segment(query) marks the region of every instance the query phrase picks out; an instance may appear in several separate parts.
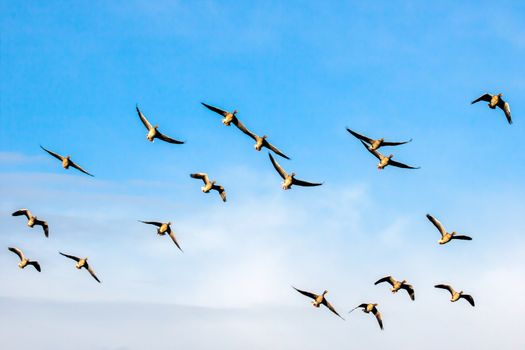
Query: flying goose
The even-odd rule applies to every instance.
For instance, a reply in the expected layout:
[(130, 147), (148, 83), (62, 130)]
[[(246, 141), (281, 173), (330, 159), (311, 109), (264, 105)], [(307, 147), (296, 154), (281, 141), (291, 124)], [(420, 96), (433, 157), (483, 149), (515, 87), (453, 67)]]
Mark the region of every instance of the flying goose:
[(360, 141), (366, 149), (378, 159), (381, 161), (378, 163), (377, 168), (380, 170), (384, 169), (386, 166), (390, 165), (396, 167), (408, 169), (418, 169), (421, 167), (413, 167), (393, 160), (391, 159), (395, 156), (391, 154), (387, 157), (383, 155), (379, 152), (376, 150), (371, 150), (364, 142), (360, 140)]
[(409, 141), (397, 142), (388, 142), (384, 141), (384, 138), (376, 139), (372, 139), (353, 131), (347, 127), (346, 130), (351, 134), (357, 138), (369, 144), (369, 149), (372, 150), (376, 150), (380, 148), (380, 147), (389, 146), (393, 146), (402, 145), (408, 143), (412, 141), (412, 139), (408, 140)]
[(451, 302), (455, 302), (462, 298), (466, 300), (474, 307), (476, 305), (472, 296), (467, 294), (463, 294), (463, 291), (457, 292), (449, 285), (443, 284), (439, 284), (434, 286), (435, 288), (444, 289), (449, 291), (451, 295), (451, 299), (450, 300)]
[(295, 171), (289, 174), (278, 164), (270, 153), (268, 153), (271, 161), (274, 167), (279, 174), (283, 179), (281, 187), (285, 190), (291, 189), (292, 185), (311, 187), (312, 186), (319, 186), (323, 183), (314, 183), (308, 182), (301, 180), (295, 178)]
[(157, 234), (161, 236), (165, 235), (167, 233), (178, 248), (178, 249), (182, 251), (182, 250), (177, 241), (174, 233), (172, 229), (171, 228), (171, 222), (164, 223), (151, 221), (144, 221), (138, 220), (141, 222), (145, 224), (153, 225), (158, 227), (157, 230)]
[(41, 272), (41, 268), (39, 263), (37, 262), (39, 261), (32, 261), (26, 258), (22, 251), (20, 249), (13, 247), (9, 247), (8, 250), (19, 256), (20, 262), (18, 265), (19, 268), (22, 269), (26, 267), (28, 265), (32, 265), (39, 272)]
[(71, 156), (69, 155), (65, 157), (51, 151), (41, 146), (40, 147), (49, 154), (58, 159), (62, 162), (62, 167), (67, 170), (70, 166), (88, 175), (93, 177), (94, 175), (91, 174), (82, 168), (71, 160)]
[(228, 126), (232, 123), (237, 126), (239, 126), (240, 122), (236, 116), (237, 112), (237, 110), (232, 111), (234, 112), (229, 112), (213, 106), (209, 105), (205, 103), (201, 102), (201, 104), (210, 110), (218, 114), (223, 116), (222, 123), (227, 126)]
[(28, 220), (27, 225), (28, 226), (32, 228), (36, 225), (42, 226), (44, 233), (46, 237), (49, 237), (49, 227), (46, 221), (40, 220), (35, 216), (31, 214), (31, 212), (27, 209), (20, 209), (12, 213), (12, 216), (20, 216), (24, 215), (26, 216)]
[(256, 141), (254, 147), (256, 151), (260, 151), (264, 146), (280, 156), (287, 159), (291, 159), (283, 153), (278, 149), (267, 141), (267, 135), (259, 136), (249, 130), (239, 121), (237, 125), (238, 128), (244, 133)]
[(329, 292), (325, 290), (321, 295), (319, 295), (306, 291), (300, 290), (292, 286), (296, 291), (312, 299), (313, 299), (312, 304), (314, 307), (319, 308), (321, 304), (328, 308), (329, 310), (344, 320), (345, 319), (341, 316), (339, 314), (330, 303), (326, 300), (325, 295)]
[(464, 240), (472, 240), (472, 238), (468, 236), (464, 235), (459, 235), (454, 231), (450, 233), (448, 233), (440, 221), (439, 221), (431, 215), (427, 214), (426, 216), (430, 222), (432, 222), (434, 226), (438, 229), (441, 234), (441, 239), (437, 242), (442, 245), (447, 243), (453, 239)]
[(379, 324), (381, 330), (383, 330), (383, 325), (381, 315), (377, 308), (377, 303), (374, 304), (370, 303), (362, 303), (354, 308), (354, 309), (350, 310), (349, 313), (353, 312), (354, 310), (358, 308), (363, 308), (363, 313), (368, 313), (372, 312), (372, 313), (376, 318)]
[(500, 93), (496, 95), (493, 95), (486, 93), (470, 103), (472, 104), (476, 103), (480, 101), (484, 101), (489, 102), (488, 104), (489, 108), (494, 109), (498, 107), (504, 111), (506, 117), (509, 124), (512, 124), (512, 120), (511, 116), (510, 105), (501, 98), (504, 95)]
[(400, 281), (398, 281), (391, 276), (387, 276), (380, 279), (374, 283), (376, 285), (383, 282), (387, 282), (392, 286), (391, 291), (392, 293), (396, 293), (401, 289), (402, 289), (406, 290), (412, 300), (415, 300), (415, 296), (414, 289), (412, 285), (408, 284), (406, 280)]
[(151, 142), (154, 142), (154, 139), (157, 138), (163, 141), (174, 144), (183, 144), (184, 142), (173, 139), (165, 135), (159, 131), (158, 130), (158, 125), (152, 126), (140, 110), (137, 104), (136, 109), (139, 116), (139, 117), (144, 125), (148, 131), (146, 138)]
[(210, 181), (208, 175), (205, 173), (193, 173), (189, 176), (195, 179), (199, 179), (203, 180), (204, 184), (204, 186), (200, 188), (203, 193), (208, 193), (212, 190), (214, 190), (218, 192), (223, 202), (226, 202), (226, 193), (224, 187), (220, 185), (217, 185), (215, 179), (214, 181)]
[(101, 283), (102, 282), (98, 279), (93, 270), (89, 265), (87, 261), (88, 259), (87, 257), (82, 259), (72, 255), (65, 254), (61, 252), (58, 252), (62, 255), (77, 262), (75, 266), (77, 269), (81, 269), (82, 267), (88, 270), (88, 271), (91, 275), (97, 282)]

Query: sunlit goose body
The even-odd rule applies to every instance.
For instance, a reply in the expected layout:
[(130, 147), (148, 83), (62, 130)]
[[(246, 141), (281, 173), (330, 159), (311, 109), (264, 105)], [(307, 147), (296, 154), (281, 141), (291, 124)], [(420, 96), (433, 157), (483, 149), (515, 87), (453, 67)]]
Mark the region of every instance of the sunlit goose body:
[(509, 124), (512, 124), (512, 120), (510, 108), (510, 105), (502, 99), (503, 94), (500, 93), (496, 95), (493, 95), (486, 93), (485, 94), (481, 96), (475, 100), (471, 102), (471, 104), (478, 103), (476, 102), (483, 101), (488, 102), (488, 107), (492, 109), (494, 109), (497, 107), (504, 111), (507, 120)]
[(371, 150), (367, 145), (367, 144), (362, 141), (360, 141), (366, 149), (380, 161), (377, 166), (378, 169), (381, 170), (390, 165), (395, 167), (409, 169), (419, 169), (419, 167), (413, 167), (393, 160), (391, 159), (395, 156), (391, 154), (387, 157), (383, 155), (379, 152), (376, 150)]
[(472, 238), (468, 236), (464, 235), (459, 235), (454, 231), (450, 233), (446, 231), (446, 230), (440, 221), (439, 221), (431, 215), (427, 214), (426, 216), (429, 221), (437, 228), (441, 235), (441, 237), (439, 241), (438, 239), (438, 243), (442, 245), (447, 243), (454, 239), (461, 240), (472, 240)]
[(366, 136), (360, 134), (348, 128), (346, 128), (347, 131), (355, 137), (365, 142), (369, 145), (369, 149), (372, 150), (376, 150), (380, 148), (380, 147), (389, 146), (395, 146), (402, 145), (408, 143), (412, 141), (412, 139), (408, 140), (409, 141), (397, 142), (389, 142), (384, 140), (384, 138), (376, 139), (372, 139)]
[(171, 227), (171, 222), (164, 223), (160, 222), (150, 221), (139, 221), (146, 224), (153, 225), (157, 227), (157, 234), (161, 236), (168, 234), (169, 236), (177, 247), (178, 249), (182, 251), (182, 250)]
[(146, 118), (140, 110), (138, 106), (136, 106), (136, 110), (142, 122), (148, 131), (146, 137), (150, 142), (154, 142), (154, 139), (159, 139), (166, 142), (174, 144), (183, 144), (184, 142), (173, 139), (162, 133), (158, 130), (158, 125), (153, 126)]
[(101, 283), (101, 282), (96, 275), (94, 271), (90, 266), (87, 261), (88, 259), (87, 257), (83, 258), (81, 258), (71, 255), (66, 254), (59, 252), (62, 255), (66, 257), (75, 261), (76, 261), (76, 263), (75, 267), (78, 269), (85, 268), (97, 282)]
[(71, 156), (69, 155), (68, 155), (64, 157), (41, 146), (40, 146), (42, 149), (52, 156), (61, 161), (63, 169), (68, 169), (70, 166), (88, 175), (93, 177), (94, 175), (91, 174), (85, 170), (77, 164), (71, 160)]
[(383, 324), (381, 314), (378, 310), (377, 308), (378, 304), (376, 303), (363, 303), (353, 308), (349, 313), (353, 312), (354, 310), (358, 308), (362, 308), (364, 313), (372, 313), (376, 318), (381, 330), (383, 330)]
[(292, 286), (296, 291), (312, 299), (313, 299), (312, 304), (314, 307), (319, 308), (321, 304), (322, 305), (326, 307), (332, 312), (344, 320), (335, 309), (327, 300), (325, 296), (325, 295), (329, 292), (325, 290), (321, 295), (317, 295), (317, 294), (301, 290), (296, 288)]
[(387, 282), (392, 286), (391, 291), (392, 293), (396, 293), (401, 289), (402, 289), (406, 290), (412, 300), (415, 300), (415, 294), (414, 289), (412, 285), (408, 284), (406, 280), (400, 281), (397, 280), (391, 276), (387, 276), (382, 278), (375, 282), (375, 286), (376, 285), (380, 283)]
[(41, 272), (41, 268), (39, 263), (37, 262), (39, 261), (34, 261), (27, 259), (21, 250), (15, 247), (9, 247), (8, 250), (14, 253), (19, 256), (20, 261), (18, 265), (19, 268), (22, 269), (26, 267), (27, 265), (31, 265), (39, 272)]
[(205, 173), (193, 173), (189, 176), (195, 179), (200, 179), (204, 182), (204, 186), (200, 188), (203, 193), (208, 193), (212, 190), (214, 190), (218, 192), (223, 202), (226, 202), (226, 193), (224, 187), (216, 184), (216, 181), (210, 181), (208, 175)]
[(319, 186), (323, 183), (316, 183), (308, 182), (301, 180), (295, 178), (295, 172), (288, 174), (277, 162), (269, 152), (269, 157), (276, 171), (277, 171), (284, 181), (282, 183), (281, 187), (285, 190), (289, 189), (294, 185), (306, 187)]
[(434, 286), (436, 288), (448, 290), (451, 295), (451, 299), (450, 300), (451, 302), (455, 302), (459, 300), (460, 299), (464, 299), (468, 301), (474, 308), (475, 304), (474, 300), (472, 296), (464, 293), (463, 291), (457, 292), (449, 285), (443, 284), (439, 284)]
[(39, 219), (35, 216), (27, 209), (20, 209), (11, 214), (13, 215), (11, 216), (22, 216), (22, 215), (26, 216), (28, 220), (27, 225), (28, 226), (32, 228), (36, 225), (37, 226), (41, 226), (43, 229), (45, 236), (48, 237), (49, 235), (49, 227), (46, 221), (41, 220)]

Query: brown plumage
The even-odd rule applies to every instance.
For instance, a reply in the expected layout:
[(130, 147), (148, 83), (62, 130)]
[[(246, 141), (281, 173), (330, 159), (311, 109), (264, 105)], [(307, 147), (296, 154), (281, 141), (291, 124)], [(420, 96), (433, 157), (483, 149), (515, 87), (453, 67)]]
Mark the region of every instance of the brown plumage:
[(182, 251), (182, 250), (171, 227), (171, 222), (164, 223), (160, 222), (150, 221), (143, 221), (139, 220), (139, 222), (141, 222), (145, 224), (153, 225), (157, 227), (157, 234), (161, 236), (168, 234), (178, 249)]
[(19, 268), (22, 269), (26, 267), (27, 265), (31, 265), (39, 272), (41, 272), (41, 268), (39, 263), (37, 262), (39, 261), (34, 261), (27, 259), (21, 250), (15, 247), (9, 247), (8, 250), (14, 253), (19, 257), (20, 261), (18, 265)]
[(486, 93), (483, 95), (471, 102), (471, 104), (474, 104), (480, 101), (483, 101), (488, 102), (488, 107), (494, 110), (497, 106), (498, 107), (503, 111), (504, 111), (506, 118), (509, 124), (512, 124), (512, 120), (510, 108), (510, 105), (502, 99), (503, 94), (500, 93), (496, 95), (493, 95)]
[(12, 213), (12, 216), (26, 216), (28, 220), (27, 225), (28, 226), (32, 228), (36, 225), (37, 226), (41, 226), (43, 229), (45, 236), (48, 237), (49, 235), (49, 227), (46, 221), (41, 220), (36, 217), (36, 216), (32, 215), (30, 211), (27, 209), (20, 209)]
[(347, 131), (355, 137), (369, 144), (369, 149), (372, 150), (376, 150), (380, 148), (380, 147), (389, 146), (395, 146), (402, 145), (408, 143), (412, 141), (412, 139), (408, 140), (409, 141), (397, 142), (390, 142), (384, 141), (384, 138), (376, 139), (372, 139), (363, 135), (360, 134), (348, 128), (346, 128)]
[(459, 300), (460, 299), (464, 299), (468, 301), (473, 307), (476, 305), (472, 296), (467, 294), (464, 294), (463, 291), (457, 292), (449, 285), (443, 284), (439, 284), (434, 286), (435, 288), (448, 290), (451, 295), (451, 302), (455, 302)]
[(308, 182), (301, 180), (295, 178), (295, 172), (288, 174), (277, 162), (270, 153), (268, 153), (271, 161), (276, 171), (277, 171), (284, 181), (282, 183), (281, 187), (285, 190), (289, 189), (294, 185), (306, 187), (319, 186), (323, 183), (316, 183)]
[(102, 283), (101, 282), (96, 275), (94, 271), (90, 266), (87, 261), (88, 259), (87, 257), (83, 258), (81, 258), (71, 255), (66, 254), (59, 252), (59, 254), (73, 260), (77, 262), (75, 266), (78, 269), (85, 268), (98, 283)]
[(151, 142), (154, 142), (154, 139), (159, 139), (168, 143), (175, 144), (184, 144), (184, 142), (173, 139), (162, 133), (158, 130), (158, 125), (153, 126), (146, 118), (140, 110), (138, 106), (136, 106), (136, 110), (142, 122), (148, 131), (146, 138)]
[(387, 282), (392, 286), (391, 292), (393, 293), (397, 293), (400, 289), (402, 289), (406, 290), (412, 300), (415, 300), (415, 294), (414, 289), (412, 285), (408, 284), (406, 280), (399, 281), (394, 278), (391, 276), (387, 276), (380, 279), (374, 283), (376, 285), (380, 283)]
[(88, 172), (71, 160), (71, 156), (69, 155), (64, 157), (41, 146), (40, 146), (42, 149), (52, 156), (61, 161), (63, 169), (68, 169), (70, 166), (92, 177), (95, 176)]
[(326, 307), (332, 312), (344, 320), (344, 319), (326, 299), (325, 296), (328, 292), (326, 290), (320, 295), (298, 289), (292, 286), (296, 291), (312, 299), (313, 299), (312, 304), (313, 306), (319, 308), (321, 304), (322, 305)]
[(391, 154), (390, 156), (386, 157), (376, 150), (373, 150), (368, 147), (367, 144), (362, 141), (360, 141), (366, 149), (380, 161), (377, 166), (378, 170), (382, 170), (383, 169), (387, 166), (389, 165), (400, 168), (411, 169), (419, 169), (419, 167), (413, 167), (393, 160), (391, 159), (395, 156)]
[(375, 304), (371, 303), (362, 303), (354, 308), (354, 309), (350, 310), (349, 313), (353, 312), (354, 310), (358, 308), (362, 308), (364, 313), (372, 313), (376, 318), (381, 330), (383, 330), (383, 325), (381, 313), (379, 312), (377, 308), (378, 304), (376, 302)]
[(216, 181), (210, 181), (208, 175), (205, 173), (193, 173), (189, 176), (195, 179), (200, 179), (204, 182), (204, 186), (200, 188), (203, 193), (208, 193), (212, 190), (214, 190), (218, 192), (223, 202), (226, 202), (226, 193), (224, 187), (216, 184)]
[(258, 151), (259, 151), (264, 147), (272, 151), (276, 154), (284, 158), (289, 159), (291, 159), (273, 145), (267, 141), (267, 135), (259, 136), (249, 130), (239, 121), (238, 124), (236, 124), (239, 129), (244, 133), (250, 137), (255, 141), (256, 141), (254, 148)]
[(454, 239), (461, 240), (472, 240), (472, 238), (468, 236), (464, 235), (459, 235), (454, 231), (450, 233), (448, 233), (440, 221), (439, 221), (431, 215), (427, 214), (426, 216), (429, 221), (437, 228), (441, 235), (441, 239), (437, 242), (442, 245), (445, 244)]

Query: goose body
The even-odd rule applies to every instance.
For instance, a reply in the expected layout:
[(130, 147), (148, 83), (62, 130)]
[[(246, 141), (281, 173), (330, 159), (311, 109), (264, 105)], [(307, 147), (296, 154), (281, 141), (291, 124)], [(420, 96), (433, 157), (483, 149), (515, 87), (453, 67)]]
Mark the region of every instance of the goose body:
[(276, 170), (283, 180), (281, 186), (283, 190), (288, 190), (294, 185), (306, 187), (320, 186), (323, 183), (314, 183), (301, 180), (295, 178), (295, 173), (293, 172), (289, 174), (280, 166), (270, 153), (268, 153), (270, 159), (272, 164)]
[(61, 252), (59, 252), (59, 254), (75, 261), (76, 261), (75, 267), (79, 270), (83, 268), (87, 270), (94, 279), (99, 283), (102, 283), (96, 275), (94, 271), (88, 263), (88, 259), (87, 257), (83, 258), (81, 258), (71, 255), (65, 254)]
[(394, 278), (391, 276), (387, 276), (382, 278), (375, 282), (375, 286), (376, 285), (380, 283), (387, 282), (392, 286), (391, 291), (391, 292), (395, 294), (396, 293), (400, 290), (402, 289), (406, 290), (412, 300), (415, 300), (415, 294), (414, 289), (412, 285), (408, 284), (406, 280), (399, 281)]
[(461, 299), (464, 299), (468, 301), (470, 305), (474, 307), (475, 305), (474, 298), (470, 295), (466, 294), (465, 295), (463, 291), (457, 292), (449, 285), (445, 284), (439, 284), (434, 286), (436, 288), (441, 289), (448, 290), (451, 295), (451, 299), (450, 300), (451, 302), (455, 302)]
[(39, 261), (33, 261), (26, 258), (23, 252), (19, 249), (15, 247), (9, 247), (8, 250), (14, 253), (19, 257), (20, 261), (18, 265), (19, 268), (22, 269), (29, 265), (33, 266), (38, 272), (41, 272), (41, 268), (39, 263), (37, 262)]
[(387, 142), (384, 138), (376, 139), (372, 139), (363, 135), (360, 134), (348, 128), (346, 128), (347, 131), (355, 137), (369, 144), (368, 148), (373, 151), (379, 149), (380, 147), (387, 146), (393, 146), (402, 145), (408, 143), (412, 141), (412, 139), (408, 140), (409, 141), (397, 142)]
[(502, 99), (503, 94), (500, 93), (495, 95), (493, 95), (486, 93), (475, 100), (470, 103), (474, 104), (480, 101), (488, 102), (488, 107), (492, 109), (499, 107), (504, 113), (509, 124), (512, 124), (512, 118), (510, 109), (510, 105)]
[(442, 245), (447, 243), (454, 239), (461, 240), (472, 240), (471, 236), (461, 235), (458, 234), (454, 231), (449, 233), (441, 223), (441, 222), (431, 215), (427, 214), (426, 216), (429, 221), (437, 228), (441, 235), (441, 237), (438, 241), (439, 244)]
[(267, 141), (267, 135), (260, 136), (254, 133), (249, 130), (239, 121), (236, 125), (243, 133), (247, 135), (251, 138), (256, 142), (254, 146), (255, 150), (257, 151), (261, 151), (263, 147), (264, 147), (272, 151), (276, 154), (284, 158), (289, 159), (291, 159), (287, 156), (276, 147)]
[(378, 170), (381, 170), (390, 165), (395, 167), (409, 169), (419, 169), (419, 167), (413, 167), (393, 160), (391, 159), (395, 156), (393, 155), (385, 156), (376, 150), (370, 148), (366, 143), (361, 140), (362, 141), (360, 141), (367, 150), (379, 160), (379, 162), (377, 166)]
[(226, 202), (226, 192), (223, 186), (219, 185), (216, 184), (216, 181), (211, 181), (206, 173), (192, 173), (189, 177), (196, 179), (200, 179), (202, 180), (204, 184), (201, 188), (202, 193), (208, 193), (212, 190), (214, 190), (218, 192), (223, 202)]
[(154, 142), (155, 139), (159, 139), (168, 143), (175, 144), (184, 144), (184, 142), (183, 141), (179, 141), (169, 137), (159, 131), (158, 130), (158, 125), (153, 126), (147, 119), (144, 115), (140, 110), (138, 106), (136, 106), (136, 110), (141, 121), (148, 131), (146, 137), (148, 141), (153, 142)]
[(226, 111), (221, 109), (202, 102), (200, 103), (208, 109), (222, 116), (223, 117), (222, 122), (225, 126), (230, 126), (231, 122), (232, 123), (238, 127), (239, 121), (237, 117), (236, 118), (237, 110), (235, 110), (232, 112)]
[(381, 330), (383, 330), (383, 325), (381, 313), (379, 312), (377, 308), (378, 304), (376, 303), (363, 303), (357, 306), (348, 313), (350, 313), (357, 309), (357, 308), (361, 308), (363, 312), (367, 314), (372, 313), (375, 317), (379, 325)]
[(45, 237), (49, 237), (49, 227), (46, 221), (41, 220), (39, 219), (35, 216), (27, 209), (20, 209), (12, 213), (12, 216), (26, 216), (28, 220), (27, 225), (28, 227), (32, 228), (36, 225), (37, 226), (41, 226), (43, 229), (45, 236)]
[(62, 167), (67, 170), (70, 166), (80, 171), (85, 174), (93, 177), (95, 175), (93, 175), (85, 170), (77, 164), (71, 160), (71, 155), (63, 156), (47, 149), (42, 146), (40, 146), (43, 150), (55, 158), (61, 161)]
[(167, 234), (169, 235), (172, 240), (179, 250), (183, 251), (180, 246), (176, 238), (175, 234), (171, 228), (171, 222), (164, 223), (160, 222), (150, 221), (139, 221), (145, 224), (153, 225), (157, 227), (157, 233), (159, 236), (163, 236)]
[(318, 295), (314, 293), (309, 292), (298, 289), (292, 286), (296, 291), (312, 299), (312, 302), (311, 302), (314, 307), (318, 308), (322, 305), (323, 305), (329, 309), (330, 311), (344, 320), (345, 319), (341, 316), (339, 314), (335, 309), (328, 301), (325, 296), (325, 295), (329, 292), (325, 290), (322, 294)]

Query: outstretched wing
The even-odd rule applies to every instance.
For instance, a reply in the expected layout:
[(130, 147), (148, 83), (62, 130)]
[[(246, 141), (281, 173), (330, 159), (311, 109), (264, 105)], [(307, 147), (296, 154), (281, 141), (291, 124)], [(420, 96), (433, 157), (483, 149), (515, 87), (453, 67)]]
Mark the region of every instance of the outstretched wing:
[(213, 184), (212, 189), (217, 191), (220, 195), (221, 198), (223, 202), (226, 202), (226, 193), (224, 187), (220, 185), (214, 185)]
[(434, 286), (436, 288), (448, 290), (451, 295), (453, 295), (455, 291), (454, 290), (450, 285), (443, 284), (439, 284)]
[(277, 163), (271, 154), (272, 153), (268, 153), (269, 155), (269, 157), (275, 169), (283, 179), (285, 179), (287, 175), (286, 171)]
[(77, 262), (79, 262), (80, 259), (78, 257), (66, 254), (60, 252), (58, 253), (64, 256)]
[(490, 94), (486, 93), (483, 95), (482, 95), (476, 99), (471, 102), (471, 104), (478, 103), (476, 102), (483, 101), (490, 102), (492, 97)]
[(444, 227), (439, 220), (438, 220), (431, 215), (430, 214), (426, 214), (427, 219), (438, 229), (441, 234), (441, 236), (443, 236), (447, 233)]
[(12, 216), (18, 216), (25, 215), (29, 221), (31, 215), (30, 211), (27, 209), (20, 209), (12, 213)]
[(385, 141), (380, 145), (383, 146), (393, 146), (402, 145), (413, 141), (412, 140), (411, 138), (410, 140), (401, 142), (385, 142)]
[(149, 221), (145, 221), (137, 220), (140, 222), (151, 225), (154, 225), (158, 227), (162, 226), (162, 223), (160, 222)]
[(411, 300), (415, 300), (415, 292), (413, 286), (409, 284), (402, 284), (401, 288), (406, 290), (408, 293), (411, 299)]
[(29, 261), (28, 264), (34, 266), (37, 271), (40, 272), (41, 272), (41, 269), (40, 264), (36, 261)]
[(509, 124), (512, 124), (512, 120), (511, 116), (510, 105), (502, 99), (500, 97), (497, 106), (504, 111), (506, 117)]
[(381, 156), (379, 152), (376, 150), (371, 150), (367, 144), (362, 141), (360, 141), (366, 149), (378, 159), (381, 160)]
[(293, 288), (298, 292), (310, 298), (315, 300), (315, 299), (319, 296), (313, 293), (301, 290), (296, 288), (292, 286), (292, 288)]
[(45, 237), (49, 237), (49, 227), (46, 221), (38, 220), (38, 218), (35, 222), (35, 225), (39, 225), (42, 226), (45, 236)]
[(254, 140), (258, 139), (257, 138), (257, 137), (254, 133), (247, 129), (247, 128), (238, 118), (234, 118), (234, 125), (238, 126), (236, 127)]
[(206, 185), (209, 181), (208, 175), (205, 173), (193, 173), (189, 176), (195, 179), (199, 179), (203, 180), (203, 181)]
[(147, 119), (140, 110), (137, 104), (136, 108), (137, 114), (138, 112), (139, 117), (146, 128), (147, 129), (149, 130), (153, 128), (153, 127), (149, 122)]
[(174, 243), (178, 248), (179, 250), (183, 251), (177, 241), (174, 233), (171, 229), (169, 232), (170, 239), (171, 238)]
[(23, 252), (19, 249), (15, 247), (9, 247), (8, 250), (14, 253), (18, 256), (21, 261), (25, 259)]
[(93, 269), (88, 265), (86, 268), (93, 278), (99, 283), (101, 283), (101, 282), (96, 275)]
[(374, 141), (374, 140), (367, 137), (358, 133), (353, 131), (347, 127), (346, 130), (355, 137), (370, 144)]
[(395, 281), (392, 276), (387, 276), (378, 280), (373, 284), (376, 285), (380, 283), (387, 282), (393, 286), (395, 282)]
[(344, 319), (335, 309), (326, 299), (327, 298), (324, 298), (322, 304), (326, 306), (329, 310), (338, 316), (342, 319), (344, 320)]
[(367, 304), (365, 303), (363, 303), (355, 307), (351, 310), (348, 312), (350, 313), (359, 308), (366, 308), (367, 306)]
[(473, 306), (474, 308), (475, 304), (474, 300), (472, 296), (467, 294), (462, 294), (461, 297), (462, 298), (466, 299), (471, 305), (472, 306)]
[(453, 234), (452, 239), (465, 240), (471, 240), (473, 239), (469, 236), (463, 235), (454, 235)]
[(271, 150), (278, 155), (284, 158), (289, 160), (290, 158), (287, 156), (277, 148), (273, 145), (267, 141), (265, 139), (263, 142), (263, 146)]
[(380, 327), (381, 330), (383, 330), (383, 324), (381, 314), (375, 306), (372, 310), (372, 312), (376, 318)]
[(292, 180), (292, 184), (299, 186), (308, 187), (319, 186), (323, 184), (324, 183), (314, 183), (301, 180), (294, 177)]
[(398, 162), (391, 159), (390, 159), (388, 163), (388, 165), (389, 165), (401, 168), (410, 169), (418, 169), (421, 167), (414, 167)]
[(223, 110), (213, 106), (209, 105), (205, 103), (201, 102), (201, 104), (210, 110), (223, 116), (226, 116), (229, 112)]
[(91, 174), (78, 165), (72, 161), (70, 160), (69, 162), (71, 166), (84, 173), (90, 176), (94, 177), (95, 176)]
[(171, 138), (162, 133), (157, 130), (156, 137), (166, 142), (174, 144), (184, 144), (184, 141), (179, 141)]
[(47, 149), (40, 145), (41, 148), (49, 154), (58, 159), (62, 161), (64, 157), (62, 157), (62, 156)]

